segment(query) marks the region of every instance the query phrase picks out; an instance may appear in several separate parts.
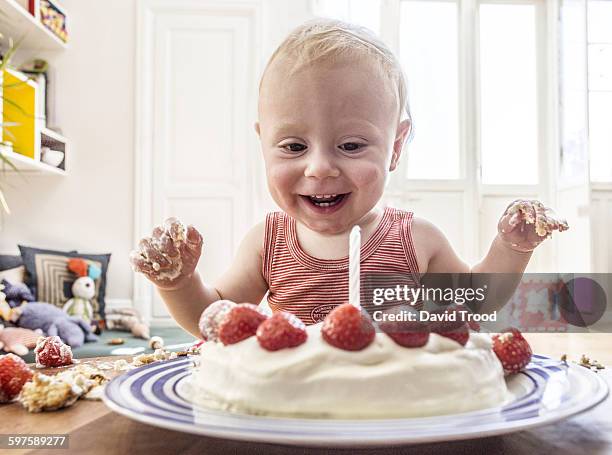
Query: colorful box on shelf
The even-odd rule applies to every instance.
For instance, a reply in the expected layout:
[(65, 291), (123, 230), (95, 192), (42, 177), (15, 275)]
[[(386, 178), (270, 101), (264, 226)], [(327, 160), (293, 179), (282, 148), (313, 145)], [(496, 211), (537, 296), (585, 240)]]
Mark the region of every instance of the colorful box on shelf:
[[(11, 153), (4, 153), (20, 168), (30, 171), (65, 171), (65, 160), (67, 141), (63, 136), (45, 127), (44, 118), (38, 115), (40, 99), (38, 95), (38, 85), (21, 72), (8, 69), (2, 73), (2, 109), (0, 113), (0, 122), (5, 126), (0, 132), (0, 139), (6, 143), (11, 142)], [(47, 156), (43, 157), (43, 151), (48, 151)]]
[(29, 11), (29, 0), (0, 0), (0, 31), (5, 39), (13, 39), (14, 42), (19, 42), (19, 51), (20, 55), (24, 51), (33, 51), (36, 55), (45, 50), (56, 51), (67, 49), (67, 44), (41, 22), (40, 18), (38, 18)]
[(67, 16), (64, 9), (60, 6), (56, 0), (29, 0), (29, 12), (47, 28), (63, 41), (68, 42)]
[(8, 69), (3, 72), (3, 79), (2, 88), (3, 92), (2, 101), (2, 122), (5, 126), (2, 135), (2, 140), (12, 142), (14, 152), (26, 156), (35, 160), (39, 160), (40, 148), (38, 142), (37, 133), (40, 129), (39, 120), (36, 115), (38, 111), (36, 90), (37, 84), (22, 73)]

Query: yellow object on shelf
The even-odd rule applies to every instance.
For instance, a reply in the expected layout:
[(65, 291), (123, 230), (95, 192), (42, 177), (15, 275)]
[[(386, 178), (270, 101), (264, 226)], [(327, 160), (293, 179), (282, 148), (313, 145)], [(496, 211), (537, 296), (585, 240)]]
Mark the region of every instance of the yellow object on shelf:
[(36, 117), (37, 108), (36, 103), (36, 83), (30, 80), (24, 75), (18, 72), (6, 69), (3, 74), (3, 96), (2, 123), (11, 125), (6, 127), (2, 135), (3, 140), (12, 142), (14, 152), (39, 161), (40, 150), (37, 123), (39, 121)]

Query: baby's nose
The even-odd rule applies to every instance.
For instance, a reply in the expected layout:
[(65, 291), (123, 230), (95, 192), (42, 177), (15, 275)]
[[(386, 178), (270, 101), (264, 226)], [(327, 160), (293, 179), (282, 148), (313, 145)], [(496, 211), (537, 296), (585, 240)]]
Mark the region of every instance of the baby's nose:
[(311, 177), (320, 179), (332, 177), (337, 177), (340, 175), (340, 171), (335, 162), (333, 154), (325, 151), (313, 151), (309, 154), (304, 174), (306, 177)]

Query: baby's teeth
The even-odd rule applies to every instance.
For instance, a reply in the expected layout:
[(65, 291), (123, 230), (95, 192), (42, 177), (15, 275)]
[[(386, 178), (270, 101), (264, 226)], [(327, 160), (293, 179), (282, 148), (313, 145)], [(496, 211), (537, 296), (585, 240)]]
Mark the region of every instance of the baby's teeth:
[(316, 199), (327, 199), (337, 197), (337, 194), (325, 194), (319, 195), (321, 194), (316, 194), (312, 196), (310, 196)]

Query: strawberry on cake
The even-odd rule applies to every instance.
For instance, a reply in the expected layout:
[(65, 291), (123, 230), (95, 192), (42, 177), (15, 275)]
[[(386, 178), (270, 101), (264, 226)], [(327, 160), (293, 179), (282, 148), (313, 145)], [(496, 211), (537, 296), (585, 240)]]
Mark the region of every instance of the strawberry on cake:
[[(280, 312), (268, 317), (256, 305), (219, 301), (206, 308), (199, 323), (203, 334), (208, 341), (202, 346), (199, 366), (193, 374), (191, 386), (194, 401), (209, 407), (231, 411), (263, 415), (323, 418), (389, 418), (429, 416), (464, 412), (501, 405), (510, 398), (503, 374), (518, 371), (528, 363), (531, 353), (528, 344), (516, 330), (495, 338), (495, 344), (489, 335), (470, 332), (464, 323), (453, 324), (391, 323), (380, 324), (377, 329), (368, 314), (349, 303), (336, 307), (323, 322), (306, 327), (295, 315)], [(505, 363), (497, 354), (504, 356)]]

